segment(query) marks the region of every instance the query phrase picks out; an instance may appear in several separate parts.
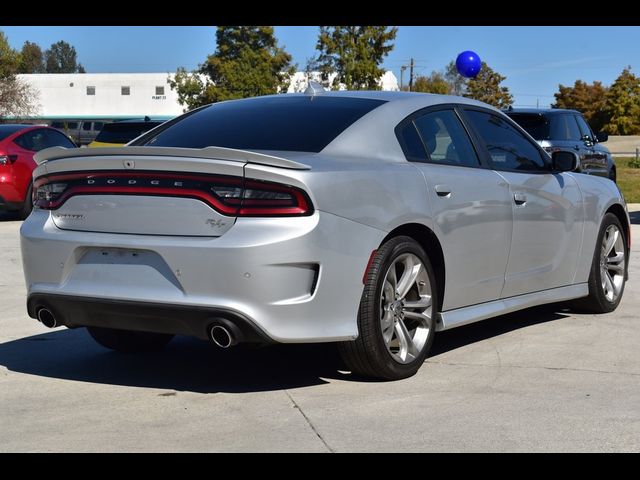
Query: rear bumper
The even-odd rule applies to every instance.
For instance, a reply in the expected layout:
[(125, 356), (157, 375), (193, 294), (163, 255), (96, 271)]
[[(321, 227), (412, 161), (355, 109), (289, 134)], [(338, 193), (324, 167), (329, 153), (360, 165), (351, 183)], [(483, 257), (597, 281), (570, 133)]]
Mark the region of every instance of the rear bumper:
[(63, 230), (56, 227), (48, 211), (35, 210), (21, 227), (21, 245), (29, 302), (29, 313), (33, 317), (36, 303), (48, 303), (68, 326), (96, 325), (117, 328), (180, 333), (207, 338), (201, 327), (211, 315), (241, 319), (266, 338), (279, 342), (319, 342), (352, 339), (357, 336), (357, 313), (363, 287), (361, 279), (371, 252), (379, 246), (386, 233), (328, 213), (316, 211), (313, 216), (290, 218), (240, 218), (222, 237), (187, 237), (117, 234)]
[(199, 307), (161, 304), (157, 303), (102, 299), (46, 294), (33, 294), (28, 297), (27, 308), (30, 317), (37, 318), (37, 312), (43, 307), (52, 312), (58, 324), (72, 328), (79, 326), (89, 326), (193, 336), (208, 340), (210, 327), (223, 321), (232, 323), (241, 333), (241, 341), (252, 343), (268, 343), (272, 340), (251, 321), (238, 312), (214, 307)]

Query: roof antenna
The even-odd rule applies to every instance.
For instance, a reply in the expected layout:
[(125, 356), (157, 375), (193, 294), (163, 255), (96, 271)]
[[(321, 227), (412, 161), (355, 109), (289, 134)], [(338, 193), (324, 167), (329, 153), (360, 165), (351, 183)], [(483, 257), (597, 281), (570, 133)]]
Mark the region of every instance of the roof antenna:
[(319, 82), (313, 81), (309, 81), (308, 85), (304, 92), (304, 94), (314, 96), (320, 93), (324, 93), (324, 88)]

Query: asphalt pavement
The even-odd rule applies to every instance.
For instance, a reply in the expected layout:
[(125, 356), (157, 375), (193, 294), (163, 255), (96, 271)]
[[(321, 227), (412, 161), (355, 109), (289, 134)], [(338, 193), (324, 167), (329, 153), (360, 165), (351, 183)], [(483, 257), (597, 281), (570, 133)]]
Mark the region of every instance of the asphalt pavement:
[(607, 315), (576, 314), (558, 305), (530, 309), (437, 334), (431, 356), (415, 377), (397, 382), (366, 381), (343, 371), (331, 345), (302, 345), (222, 351), (198, 339), (177, 338), (160, 354), (128, 355), (108, 351), (94, 343), (84, 329), (47, 329), (25, 314), (26, 291), (22, 271), (18, 234), (20, 222), (6, 213), (0, 217), (0, 452), (33, 451), (116, 452), (212, 451), (309, 452), (395, 451), (402, 452), (639, 452), (640, 447), (640, 205), (631, 205), (634, 238), (629, 281), (619, 310)]

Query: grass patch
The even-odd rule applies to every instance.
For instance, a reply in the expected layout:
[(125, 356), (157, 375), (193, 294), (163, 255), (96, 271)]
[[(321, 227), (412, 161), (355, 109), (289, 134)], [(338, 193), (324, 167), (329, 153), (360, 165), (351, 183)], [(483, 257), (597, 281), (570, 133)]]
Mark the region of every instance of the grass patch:
[(617, 169), (617, 182), (624, 196), (627, 203), (640, 203), (640, 168), (630, 168), (630, 162), (635, 159), (632, 157), (614, 157)]

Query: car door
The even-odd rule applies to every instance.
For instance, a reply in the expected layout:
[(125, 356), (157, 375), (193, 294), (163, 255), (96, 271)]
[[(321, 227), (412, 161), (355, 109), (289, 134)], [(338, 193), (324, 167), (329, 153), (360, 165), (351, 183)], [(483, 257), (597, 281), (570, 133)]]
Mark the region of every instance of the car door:
[(558, 150), (566, 150), (575, 153), (579, 158), (579, 164), (578, 171), (588, 173), (586, 170), (590, 160), (590, 151), (585, 148), (581, 133), (576, 122), (572, 114), (562, 113), (549, 114), (550, 122), (549, 137), (552, 145), (551, 152)]
[(605, 153), (596, 148), (596, 138), (589, 126), (582, 115), (577, 114), (573, 117), (577, 123), (581, 136), (582, 148), (587, 152), (586, 154), (588, 158), (588, 173), (608, 177), (608, 172), (607, 157)]
[(512, 227), (512, 210), (508, 183), (501, 176), (482, 165), (475, 148), (463, 125), (455, 108), (451, 106), (423, 110), (403, 121), (397, 128), (398, 137), (407, 157), (424, 176), (435, 232), (442, 246), (446, 267), (443, 311), (498, 299), (503, 287)]
[(550, 168), (548, 157), (511, 121), (504, 116), (490, 111), (477, 109), (465, 109), (465, 116), (473, 127), (484, 147), (493, 169), (509, 183), (513, 214), (513, 229), (504, 287), (501, 297), (505, 298), (572, 284), (576, 270), (582, 235), (583, 223), (581, 192), (572, 173), (553, 173)]

